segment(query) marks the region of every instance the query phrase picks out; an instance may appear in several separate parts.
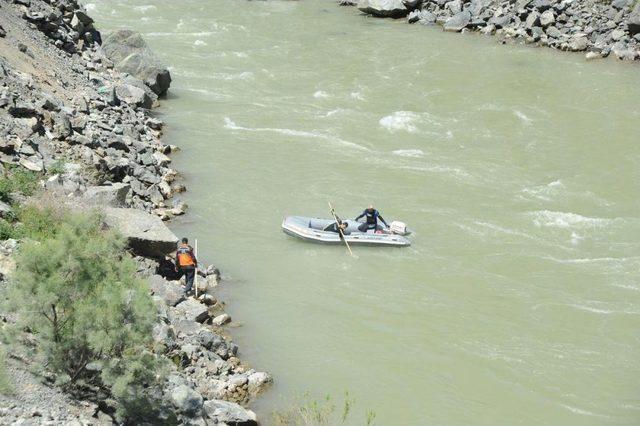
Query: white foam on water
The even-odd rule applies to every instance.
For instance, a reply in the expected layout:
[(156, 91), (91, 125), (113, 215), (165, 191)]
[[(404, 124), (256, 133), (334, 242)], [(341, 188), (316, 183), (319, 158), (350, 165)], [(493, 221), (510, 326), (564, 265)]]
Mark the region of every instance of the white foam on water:
[(570, 241), (572, 245), (578, 245), (583, 239), (584, 241), (584, 237), (575, 232), (572, 232)]
[(96, 5), (95, 3), (88, 3), (84, 5), (85, 10), (88, 12), (95, 11), (97, 6)]
[(396, 111), (390, 115), (383, 117), (379, 120), (379, 124), (386, 129), (393, 132), (396, 131), (405, 131), (411, 133), (415, 133), (417, 129), (414, 123), (419, 119), (419, 115), (410, 111)]
[(239, 73), (235, 74), (227, 73), (216, 73), (212, 74), (213, 79), (229, 81), (234, 80), (250, 80), (254, 78), (254, 72), (246, 71)]
[(328, 111), (324, 116), (326, 117), (330, 117), (336, 114), (342, 113), (347, 111), (341, 108), (336, 108), (336, 109)]
[(398, 150), (394, 150), (392, 153), (397, 156), (404, 157), (410, 157), (417, 158), (422, 157), (424, 156), (424, 152), (422, 150), (418, 149), (402, 149)]
[(351, 92), (350, 95), (351, 98), (357, 100), (365, 100), (365, 99), (361, 92), (357, 92), (357, 91), (355, 92)]
[(194, 46), (205, 46), (208, 44), (204, 41), (199, 39), (194, 42)]
[(143, 14), (151, 10), (153, 10), (157, 9), (155, 5), (140, 5), (142, 6), (137, 6), (133, 7), (133, 10)]
[(238, 58), (247, 58), (249, 56), (248, 54), (244, 52), (239, 52), (235, 51), (231, 53)]
[(321, 90), (317, 90), (313, 95), (314, 98), (328, 98), (329, 96), (330, 95), (326, 92)]
[(525, 188), (520, 192), (531, 197), (546, 201), (550, 201), (556, 194), (560, 190), (564, 189), (564, 184), (559, 180), (557, 180), (544, 185), (535, 186), (530, 188)]
[(507, 228), (501, 227), (501, 226), (490, 223), (479, 221), (474, 221), (474, 224), (490, 229), (494, 231), (510, 235), (522, 237), (535, 240), (536, 238), (523, 232)]
[(601, 307), (595, 307), (591, 305), (598, 305), (601, 303), (595, 303), (590, 305), (580, 304), (571, 304), (565, 305), (579, 310), (580, 310), (596, 314), (607, 315), (615, 314), (632, 315), (639, 315), (640, 312), (636, 310), (617, 310), (609, 309)]
[(564, 229), (571, 229), (569, 228), (579, 229), (603, 227), (611, 223), (612, 219), (586, 217), (575, 213), (544, 210), (529, 213), (534, 216), (533, 223), (539, 227), (552, 227)]
[(179, 29), (183, 27), (184, 25), (184, 21), (183, 19), (179, 19), (179, 21), (176, 26), (176, 29)]
[(321, 139), (339, 145), (363, 151), (371, 151), (367, 148), (352, 142), (346, 141), (337, 137), (313, 131), (306, 131), (283, 128), (254, 128), (239, 126), (228, 117), (224, 117), (225, 126), (224, 127), (231, 130), (254, 132), (269, 132), (282, 134), (292, 136), (307, 138)]
[(524, 124), (529, 125), (534, 121), (522, 112), (518, 110), (513, 110), (514, 115), (520, 119)]
[(398, 167), (401, 169), (421, 172), (440, 173), (444, 174), (457, 176), (459, 178), (467, 180), (473, 178), (473, 176), (464, 170), (459, 168), (452, 167), (439, 165), (425, 165), (421, 166), (406, 166)]
[(564, 404), (560, 404), (560, 407), (561, 406), (576, 414), (605, 418), (610, 418), (610, 416), (595, 413), (582, 409), (568, 405)]
[(618, 264), (627, 262), (632, 261), (639, 260), (640, 257), (625, 257), (619, 258), (611, 257), (589, 258), (560, 259), (550, 256), (546, 256), (545, 259), (551, 260), (558, 263), (565, 264), (580, 264), (603, 263), (614, 263)]

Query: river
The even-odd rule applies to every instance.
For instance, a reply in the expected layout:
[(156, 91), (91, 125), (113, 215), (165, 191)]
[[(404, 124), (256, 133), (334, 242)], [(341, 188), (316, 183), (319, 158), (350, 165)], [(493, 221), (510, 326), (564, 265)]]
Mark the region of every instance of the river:
[[(239, 327), (231, 329), (244, 359), (276, 376), (275, 386), (252, 407), (269, 423), (269, 411), (284, 407), (308, 391), (314, 398), (328, 394), (338, 401), (346, 389), (356, 401), (349, 424), (364, 424), (364, 410), (373, 409), (379, 425), (539, 425), (640, 424), (640, 76), (637, 66), (610, 61), (586, 62), (583, 56), (521, 46), (500, 46), (493, 37), (444, 33), (440, 29), (360, 16), (355, 8), (339, 8), (331, 1), (201, 1), (101, 0), (87, 5), (101, 28), (131, 27), (139, 30), (170, 67), (175, 82), (159, 113), (167, 123), (166, 141), (184, 149), (174, 157), (174, 167), (184, 173), (190, 214), (172, 224), (176, 233), (198, 239), (201, 256), (221, 267), (227, 280), (221, 293)], [(395, 249), (354, 247), (355, 259), (342, 247), (325, 247), (298, 241), (280, 232), (281, 219), (288, 214), (327, 216), (329, 199), (343, 217), (354, 217), (373, 202), (386, 219), (405, 220), (414, 231), (411, 248)]]

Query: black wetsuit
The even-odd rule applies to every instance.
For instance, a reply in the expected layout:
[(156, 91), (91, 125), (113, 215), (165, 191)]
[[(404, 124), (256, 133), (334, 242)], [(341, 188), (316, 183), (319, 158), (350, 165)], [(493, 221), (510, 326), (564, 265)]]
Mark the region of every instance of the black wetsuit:
[[(339, 233), (338, 227), (336, 223), (335, 222), (322, 229), (325, 231)], [(342, 234), (347, 235), (348, 235), (346, 228), (344, 229), (342, 229)]]
[(388, 227), (387, 223), (384, 219), (376, 209), (365, 209), (362, 214), (355, 218), (356, 221), (361, 218), (366, 217), (366, 222), (361, 224), (358, 228), (360, 232), (366, 232), (369, 230), (376, 230), (380, 229), (377, 224), (378, 219)]

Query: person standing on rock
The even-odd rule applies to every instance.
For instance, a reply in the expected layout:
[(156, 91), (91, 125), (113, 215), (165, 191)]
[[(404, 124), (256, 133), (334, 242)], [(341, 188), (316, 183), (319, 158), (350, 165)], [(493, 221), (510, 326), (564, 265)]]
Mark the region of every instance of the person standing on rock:
[(181, 243), (176, 252), (176, 270), (180, 275), (180, 277), (185, 276), (185, 294), (189, 294), (192, 290), (197, 266), (197, 260), (192, 247), (188, 243), (188, 238), (182, 238)]

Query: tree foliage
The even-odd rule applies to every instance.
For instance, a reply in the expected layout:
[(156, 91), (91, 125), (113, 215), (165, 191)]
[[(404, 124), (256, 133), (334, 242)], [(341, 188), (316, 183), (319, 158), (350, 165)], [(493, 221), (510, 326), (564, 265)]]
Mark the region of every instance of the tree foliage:
[(126, 254), (124, 240), (115, 234), (101, 229), (101, 218), (96, 214), (83, 216), (69, 214), (51, 235), (47, 235), (41, 242), (27, 242), (23, 244), (16, 260), (17, 267), (9, 295), (9, 306), (18, 312), (20, 320), (36, 335), (39, 349), (45, 357), (48, 369), (57, 373), (71, 386), (79, 382), (109, 386), (127, 416), (138, 414), (127, 412), (127, 401), (141, 400), (147, 387), (159, 381), (160, 361), (148, 350), (156, 317), (156, 310), (145, 282), (137, 278), (135, 264)]

